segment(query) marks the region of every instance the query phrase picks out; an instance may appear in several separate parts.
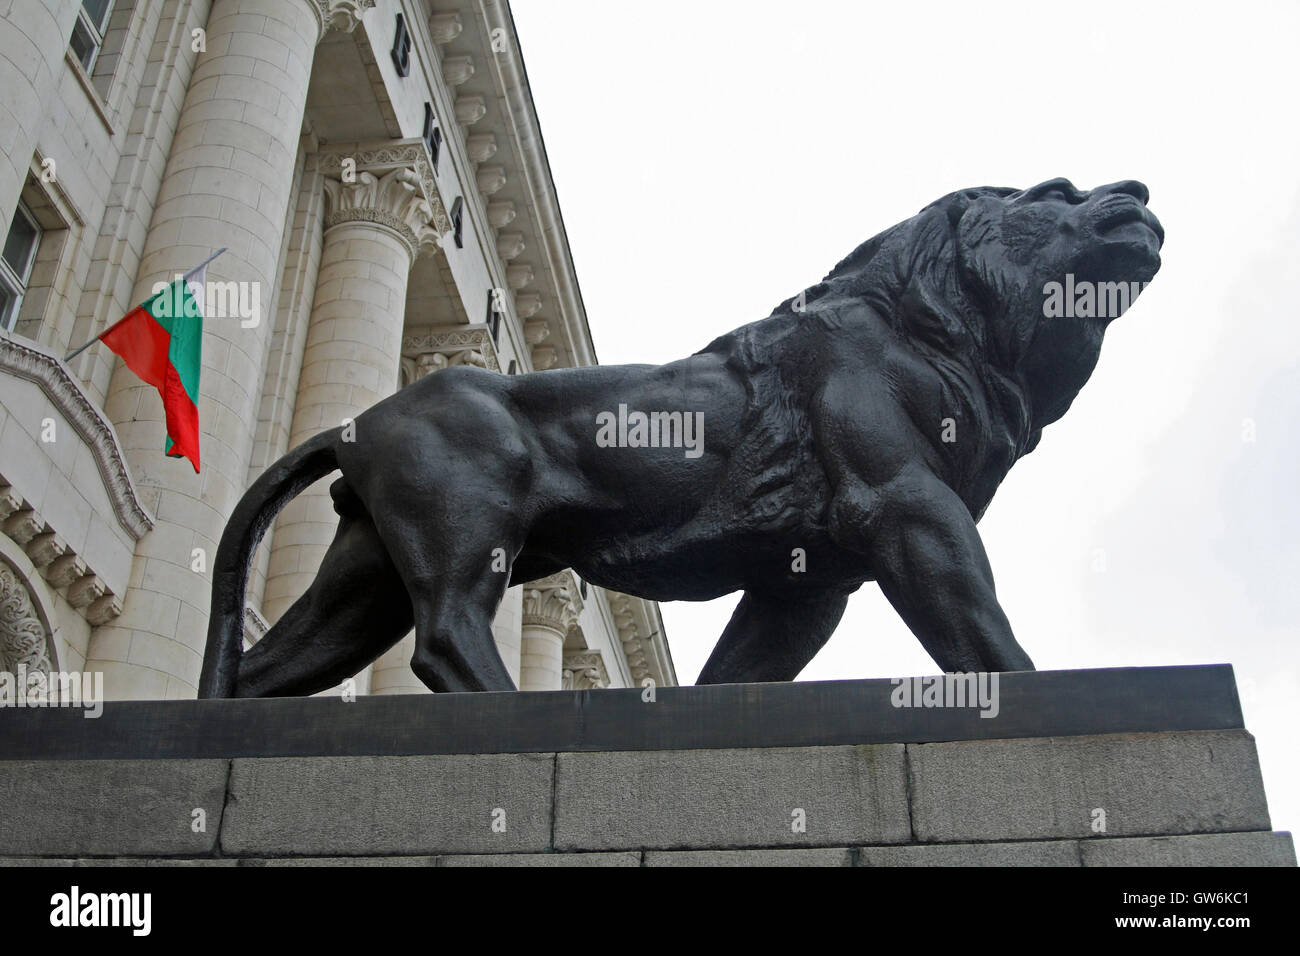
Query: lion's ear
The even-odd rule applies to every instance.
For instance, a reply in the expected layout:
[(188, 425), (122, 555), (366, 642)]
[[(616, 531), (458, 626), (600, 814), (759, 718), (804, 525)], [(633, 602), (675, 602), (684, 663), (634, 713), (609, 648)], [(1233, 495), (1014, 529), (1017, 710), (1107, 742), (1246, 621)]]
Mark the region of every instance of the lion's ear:
[(963, 216), (969, 209), (977, 197), (971, 195), (972, 190), (949, 194), (942, 203), (942, 208), (947, 218), (950, 228), (955, 231), (958, 227)]

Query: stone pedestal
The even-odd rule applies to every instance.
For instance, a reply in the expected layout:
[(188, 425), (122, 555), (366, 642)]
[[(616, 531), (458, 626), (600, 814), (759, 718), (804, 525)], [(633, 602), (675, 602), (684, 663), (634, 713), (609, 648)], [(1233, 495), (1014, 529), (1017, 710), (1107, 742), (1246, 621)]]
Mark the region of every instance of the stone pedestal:
[[(1296, 865), (1291, 836), (1272, 831), (1253, 739), (1244, 728), (1229, 665), (1002, 674), (995, 694), (972, 706), (928, 706), (925, 694), (902, 707), (900, 686), (888, 680), (666, 688), (529, 693), (366, 697), (349, 704), (323, 698), (213, 701), (109, 702), (97, 721), (71, 710), (0, 710), (0, 786), (8, 825), (0, 829), (0, 863), (40, 857), (99, 863), (164, 856), (225, 865), (315, 859), (450, 865), (1059, 865)], [(221, 825), (201, 834), (176, 824), (198, 806)]]

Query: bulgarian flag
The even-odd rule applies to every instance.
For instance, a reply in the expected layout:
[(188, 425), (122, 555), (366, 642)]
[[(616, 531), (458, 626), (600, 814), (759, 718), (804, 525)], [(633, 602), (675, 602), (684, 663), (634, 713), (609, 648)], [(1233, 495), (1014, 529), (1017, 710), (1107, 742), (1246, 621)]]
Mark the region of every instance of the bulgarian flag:
[[(222, 249), (141, 304), (84, 347), (100, 340), (117, 354), (136, 375), (159, 391), (163, 402), (167, 434), (165, 455), (190, 459), (196, 473), (200, 471), (198, 401), (207, 264), (226, 250)], [(69, 360), (82, 349), (68, 355)]]

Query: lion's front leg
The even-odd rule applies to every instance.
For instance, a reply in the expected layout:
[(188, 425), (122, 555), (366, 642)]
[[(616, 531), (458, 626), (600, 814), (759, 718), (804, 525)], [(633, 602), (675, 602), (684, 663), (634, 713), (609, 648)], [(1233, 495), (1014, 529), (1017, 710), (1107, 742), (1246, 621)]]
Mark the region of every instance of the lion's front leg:
[(928, 473), (902, 477), (883, 491), (880, 511), (869, 544), (869, 558), (882, 591), (937, 664), (946, 672), (996, 672), (1034, 670), (1033, 662), (1016, 641), (1006, 616), (996, 597), (992, 572), (972, 515), (954, 491)]

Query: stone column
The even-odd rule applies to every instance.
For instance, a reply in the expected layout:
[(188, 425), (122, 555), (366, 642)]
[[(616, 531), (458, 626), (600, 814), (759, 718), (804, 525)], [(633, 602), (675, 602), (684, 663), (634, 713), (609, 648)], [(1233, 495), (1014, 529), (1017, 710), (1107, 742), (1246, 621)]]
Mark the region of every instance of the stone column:
[(560, 690), (562, 685), (564, 639), (569, 629), (576, 623), (582, 607), (582, 599), (568, 570), (528, 584), (524, 589), (522, 624), (520, 690)]
[(0, 218), (6, 231), (17, 204), (36, 147), (39, 130), (49, 117), (48, 104), (58, 98), (58, 81), (65, 69), (64, 54), (81, 5), (80, 0), (28, 0), (3, 5), (4, 13), (0, 20), (0, 91), (0, 129), (5, 132), (0, 144)]
[[(423, 144), (417, 141), (366, 148), (333, 148), (321, 157), (321, 169), (341, 175), (326, 177), (327, 208), (323, 246), (289, 442), (292, 448), (327, 428), (336, 427), (397, 390), (408, 275), (414, 258), (422, 249), (435, 250), (438, 232), (448, 225), (435, 191)], [(338, 476), (327, 476), (292, 501), (279, 516), (273, 540), (263, 607), (264, 616), (273, 624), (309, 586), (336, 531), (337, 519), (327, 487)]]
[(372, 0), (214, 0), (206, 27), (206, 51), (199, 54), (178, 123), (141, 260), (133, 301), (147, 299), (156, 281), (170, 281), (223, 245), (229, 250), (208, 267), (208, 282), (238, 282), (244, 308), (258, 298), (260, 315), (205, 320), (199, 407), (202, 473), (196, 475), (187, 461), (163, 457), (165, 430), (160, 397), (120, 362), (114, 371), (105, 404), (143, 496), (157, 516), (155, 527), (139, 544), (121, 617), (92, 634), (86, 668), (103, 671), (110, 698), (188, 697), (194, 694), (201, 665), (210, 599), (211, 562), (226, 519), (246, 487), (264, 363), (270, 336), (282, 245), (314, 50), (327, 25), (349, 30)]

